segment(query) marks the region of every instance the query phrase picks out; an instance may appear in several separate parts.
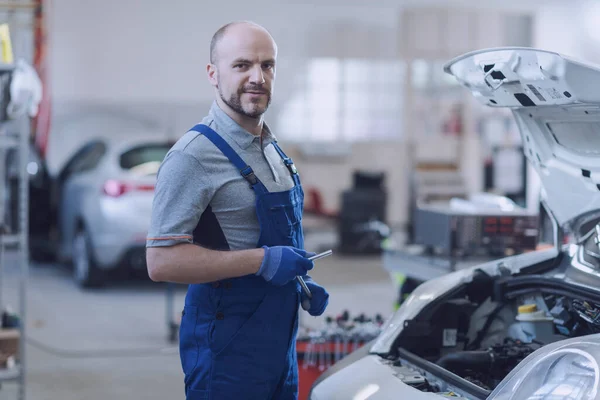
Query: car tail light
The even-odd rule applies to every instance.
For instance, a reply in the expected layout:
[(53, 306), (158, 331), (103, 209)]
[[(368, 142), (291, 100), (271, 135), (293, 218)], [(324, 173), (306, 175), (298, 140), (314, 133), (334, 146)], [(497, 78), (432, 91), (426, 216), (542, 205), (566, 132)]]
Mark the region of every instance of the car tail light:
[(142, 184), (138, 184), (126, 182), (115, 180), (107, 180), (103, 186), (103, 193), (108, 196), (113, 197), (118, 197), (128, 192), (137, 191), (154, 191), (154, 185)]

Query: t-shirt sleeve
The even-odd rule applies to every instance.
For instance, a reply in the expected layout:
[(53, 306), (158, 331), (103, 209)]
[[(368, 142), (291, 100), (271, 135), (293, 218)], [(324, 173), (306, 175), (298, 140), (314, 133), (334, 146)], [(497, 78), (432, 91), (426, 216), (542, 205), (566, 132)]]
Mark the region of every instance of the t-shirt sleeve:
[(146, 241), (146, 247), (172, 246), (181, 243), (193, 243), (193, 232), (197, 225), (202, 214), (209, 204), (214, 194), (215, 189), (211, 183), (210, 178), (198, 160), (189, 154), (179, 151), (171, 151), (166, 156), (158, 171), (149, 229)]

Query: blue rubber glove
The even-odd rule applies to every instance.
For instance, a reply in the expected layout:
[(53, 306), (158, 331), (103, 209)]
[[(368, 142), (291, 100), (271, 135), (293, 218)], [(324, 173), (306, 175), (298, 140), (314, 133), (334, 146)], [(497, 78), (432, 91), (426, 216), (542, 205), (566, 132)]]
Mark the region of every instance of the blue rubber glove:
[(308, 299), (308, 296), (302, 290), (302, 301), (310, 301), (310, 308), (307, 310), (311, 316), (318, 316), (322, 315), (326, 308), (328, 304), (329, 294), (325, 288), (319, 285), (313, 281), (311, 277), (307, 275), (304, 278), (305, 283), (310, 290), (312, 295), (312, 299)]
[(305, 276), (308, 270), (310, 270), (314, 267), (314, 263), (307, 258), (316, 254), (304, 250), (289, 246), (272, 246), (274, 247), (262, 246), (265, 252), (263, 261), (256, 275), (261, 276), (268, 282), (278, 286), (284, 285), (299, 276)]

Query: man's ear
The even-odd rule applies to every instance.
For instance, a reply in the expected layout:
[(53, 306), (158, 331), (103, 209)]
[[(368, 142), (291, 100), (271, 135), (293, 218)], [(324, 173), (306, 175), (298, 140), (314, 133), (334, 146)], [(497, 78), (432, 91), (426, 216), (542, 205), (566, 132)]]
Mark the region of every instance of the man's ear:
[(207, 68), (207, 73), (208, 79), (209, 81), (212, 86), (217, 87), (218, 85), (218, 72), (216, 66), (213, 64), (208, 64), (206, 68)]

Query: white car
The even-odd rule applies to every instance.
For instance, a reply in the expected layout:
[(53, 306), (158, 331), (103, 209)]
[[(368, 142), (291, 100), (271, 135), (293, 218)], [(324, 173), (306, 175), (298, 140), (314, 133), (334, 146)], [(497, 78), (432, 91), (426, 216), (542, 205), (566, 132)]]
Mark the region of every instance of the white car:
[[(377, 339), (343, 359), (323, 374), (313, 385), (310, 398), (314, 400), (337, 399), (405, 399), (418, 400), (448, 398), (503, 400), (531, 399), (566, 400), (600, 399), (600, 68), (576, 61), (556, 53), (530, 48), (497, 48), (468, 53), (447, 63), (444, 68), (485, 105), (510, 108), (519, 127), (527, 159), (538, 171), (545, 194), (544, 207), (555, 223), (554, 248), (504, 258), (428, 281), (419, 286), (388, 321)], [(562, 232), (568, 230), (573, 237), (573, 244), (563, 244)]]
[(52, 179), (52, 203), (49, 213), (53, 214), (44, 247), (52, 250), (52, 257), (73, 266), (73, 277), (77, 285), (84, 287), (98, 286), (104, 283), (112, 271), (134, 269), (145, 273), (145, 243), (150, 221), (156, 174), (161, 163), (174, 142), (155, 124), (125, 116), (91, 113), (69, 119), (56, 129), (56, 136), (62, 139), (59, 145), (68, 156)]
[(105, 138), (94, 139), (85, 143), (67, 163), (59, 177), (60, 197), (58, 212), (58, 224), (60, 235), (60, 259), (72, 261), (75, 282), (84, 287), (101, 285), (105, 279), (106, 272), (124, 266), (145, 271), (145, 243), (150, 220), (157, 171), (172, 143), (162, 139), (135, 136), (111, 139)]

